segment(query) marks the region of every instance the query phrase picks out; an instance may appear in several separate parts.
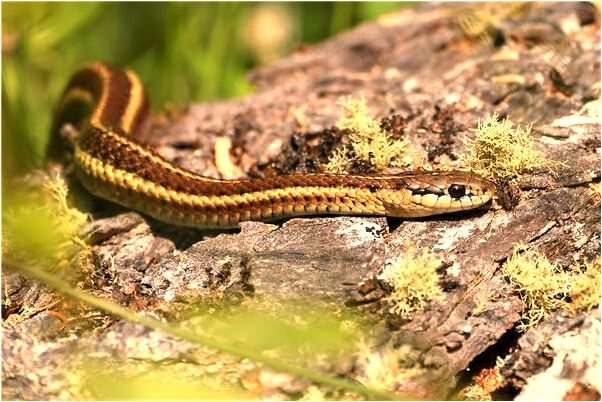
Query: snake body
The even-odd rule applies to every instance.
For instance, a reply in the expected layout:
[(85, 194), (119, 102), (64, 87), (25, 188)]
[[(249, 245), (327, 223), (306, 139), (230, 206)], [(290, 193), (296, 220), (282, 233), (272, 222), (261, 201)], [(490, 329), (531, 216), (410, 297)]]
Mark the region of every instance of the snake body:
[(54, 118), (53, 132), (48, 149), (48, 158), (57, 160), (61, 158), (64, 146), (57, 132), (66, 122), (75, 125), (79, 134), (75, 141), (73, 160), (76, 176), (86, 189), (93, 194), (171, 224), (201, 228), (219, 228), (236, 227), (239, 222), (251, 220), (267, 221), (294, 216), (327, 214), (360, 215), (383, 215), (397, 217), (420, 217), (473, 209), (488, 203), (494, 195), (494, 187), (490, 182), (474, 174), (465, 172), (410, 172), (397, 175), (346, 175), (315, 173), (282, 175), (277, 177), (236, 180), (222, 180), (203, 176), (174, 165), (143, 144), (142, 139), (148, 125), (149, 110), (144, 89), (138, 76), (133, 71), (116, 68), (98, 62), (86, 65), (72, 76), (57, 106)]

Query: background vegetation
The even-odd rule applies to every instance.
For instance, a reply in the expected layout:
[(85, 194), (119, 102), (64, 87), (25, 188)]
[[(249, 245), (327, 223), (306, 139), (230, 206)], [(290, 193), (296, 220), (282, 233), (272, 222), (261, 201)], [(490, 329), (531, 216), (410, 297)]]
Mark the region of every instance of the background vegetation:
[(169, 104), (182, 105), (191, 102), (239, 96), (253, 90), (244, 78), (248, 70), (295, 51), (301, 44), (311, 44), (380, 14), (404, 6), (402, 2), (263, 3), (7, 3), (2, 3), (2, 157), (3, 179), (10, 178), (41, 164), (48, 133), (53, 106), (68, 78), (80, 64), (97, 59), (131, 67), (140, 73), (148, 88), (155, 111)]

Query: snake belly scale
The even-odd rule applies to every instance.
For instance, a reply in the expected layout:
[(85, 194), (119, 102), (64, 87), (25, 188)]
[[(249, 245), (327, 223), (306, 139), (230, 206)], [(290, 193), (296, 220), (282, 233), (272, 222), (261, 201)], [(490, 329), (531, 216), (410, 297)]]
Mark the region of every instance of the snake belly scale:
[(303, 173), (264, 178), (233, 180), (222, 180), (203, 176), (181, 168), (163, 158), (142, 142), (148, 126), (149, 108), (141, 81), (134, 72), (95, 62), (85, 66), (73, 75), (55, 111), (53, 130), (47, 153), (49, 160), (61, 160), (66, 150), (57, 131), (68, 122), (77, 127), (78, 135), (74, 142), (73, 164), (77, 178), (90, 193), (140, 212), (167, 223), (198, 228), (221, 228), (236, 227), (239, 222), (251, 220), (267, 221), (296, 216), (329, 214), (348, 215), (383, 215), (397, 217), (421, 217), (473, 209), (486, 204), (494, 197), (494, 186), (487, 180), (469, 172), (409, 172), (396, 175), (345, 175), (318, 173)]

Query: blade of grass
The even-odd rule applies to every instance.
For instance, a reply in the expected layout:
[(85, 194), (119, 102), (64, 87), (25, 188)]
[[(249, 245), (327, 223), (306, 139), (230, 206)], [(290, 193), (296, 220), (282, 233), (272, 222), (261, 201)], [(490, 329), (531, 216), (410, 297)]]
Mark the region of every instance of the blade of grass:
[(259, 352), (224, 344), (217, 340), (176, 327), (171, 324), (138, 314), (115, 303), (91, 295), (85, 292), (72, 288), (69, 284), (37, 267), (13, 263), (9, 261), (3, 261), (11, 267), (20, 271), (49, 285), (68, 296), (103, 310), (108, 313), (129, 321), (138, 323), (152, 329), (161, 331), (169, 335), (198, 344), (213, 348), (219, 351), (241, 358), (249, 359), (278, 371), (282, 371), (317, 383), (334, 387), (343, 390), (359, 394), (369, 399), (382, 400), (401, 400), (414, 399), (382, 391), (367, 388), (357, 383), (333, 377), (301, 367), (290, 365), (280, 360), (265, 356)]

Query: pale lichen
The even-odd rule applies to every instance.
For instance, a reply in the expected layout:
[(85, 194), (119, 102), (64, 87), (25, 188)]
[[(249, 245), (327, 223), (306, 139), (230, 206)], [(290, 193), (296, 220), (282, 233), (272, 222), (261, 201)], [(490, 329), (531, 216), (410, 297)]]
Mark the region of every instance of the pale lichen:
[(471, 311), (471, 315), (476, 317), (482, 314), (487, 311), (488, 311), (488, 306), (492, 300), (492, 296), (488, 294), (475, 298), (475, 304), (472, 310)]
[(459, 25), (464, 35), (471, 39), (477, 39), (484, 40), (485, 38), (492, 40), (491, 36), (492, 29), (499, 24), (499, 22), (505, 19), (518, 11), (524, 6), (520, 3), (514, 4), (505, 4), (502, 6), (496, 3), (481, 3), (479, 6), (467, 11), (463, 10), (461, 15), (458, 15), (458, 19)]
[(365, 344), (360, 346), (358, 356), (357, 365), (363, 369), (357, 379), (365, 385), (371, 388), (379, 390), (389, 390), (394, 389), (399, 384), (425, 374), (426, 370), (420, 363), (420, 352), (406, 344), (398, 348), (394, 348), (389, 346), (382, 348), (373, 348)]
[(408, 244), (404, 247), (403, 257), (386, 266), (379, 279), (391, 285), (393, 290), (386, 300), (391, 303), (391, 313), (400, 315), (405, 318), (411, 318), (412, 312), (424, 310), (431, 301), (443, 299), (443, 290), (439, 283), (440, 277), (437, 271), (441, 264), (441, 260), (434, 255), (425, 247), (419, 250), (412, 245)]
[(466, 148), (466, 152), (461, 157), (461, 163), (476, 173), (495, 182), (513, 179), (530, 170), (543, 167), (550, 169), (555, 163), (547, 159), (542, 152), (534, 148), (534, 141), (531, 135), (531, 126), (514, 125), (512, 121), (507, 118), (500, 120), (498, 115), (494, 113), (493, 115), (487, 115), (484, 120), (478, 120), (477, 129), (473, 129), (474, 139), (467, 136), (461, 138)]
[(589, 310), (598, 304), (600, 297), (600, 259), (584, 263), (583, 267), (576, 263), (567, 269), (561, 268), (558, 264), (550, 262), (545, 256), (520, 244), (515, 247), (511, 256), (502, 267), (502, 271), (508, 280), (515, 288), (520, 296), (523, 306), (521, 321), (517, 328), (521, 332), (538, 324), (552, 312), (562, 308), (573, 314)]
[(371, 116), (364, 97), (356, 98), (351, 97), (340, 100), (338, 104), (341, 108), (341, 116), (337, 124), (338, 129), (348, 130), (350, 144), (345, 147), (335, 149), (330, 158), (325, 170), (332, 173), (341, 173), (346, 172), (351, 162), (357, 160), (366, 163), (377, 171), (381, 171), (388, 167), (400, 167), (409, 165), (407, 153), (408, 143), (406, 139), (398, 140), (392, 139), (388, 132), (381, 128), (379, 123)]
[(339, 147), (334, 150), (330, 156), (327, 164), (325, 170), (329, 173), (343, 174), (347, 172), (348, 167), (350, 163), (353, 159), (349, 154), (349, 149), (346, 147)]
[(567, 309), (571, 314), (576, 315), (582, 312), (587, 311), (599, 305), (601, 294), (600, 288), (601, 278), (601, 263), (600, 256), (591, 261), (585, 261), (581, 264), (576, 262), (572, 267), (572, 271), (569, 294), (570, 300)]
[(566, 276), (560, 267), (552, 263), (544, 256), (520, 244), (515, 247), (512, 254), (503, 266), (502, 271), (511, 284), (516, 288), (523, 304), (523, 311), (518, 330), (523, 331), (539, 323), (552, 312), (566, 305), (566, 295), (569, 289)]

